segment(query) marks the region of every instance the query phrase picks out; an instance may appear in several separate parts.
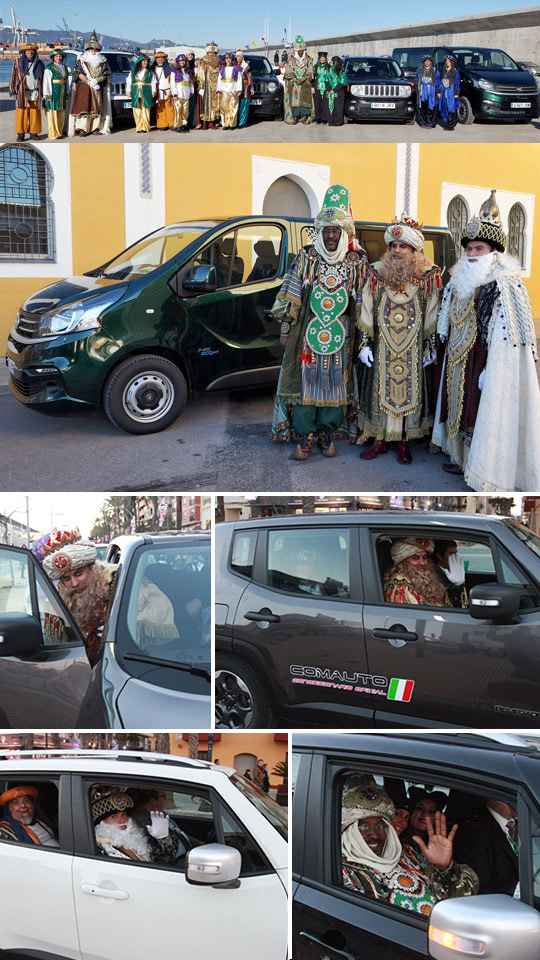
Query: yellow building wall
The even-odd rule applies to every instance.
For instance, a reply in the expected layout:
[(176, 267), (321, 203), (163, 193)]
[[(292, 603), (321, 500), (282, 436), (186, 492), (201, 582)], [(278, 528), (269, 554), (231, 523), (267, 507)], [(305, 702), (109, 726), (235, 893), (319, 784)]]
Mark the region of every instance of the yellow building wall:
[(165, 145), (165, 190), (167, 223), (176, 219), (207, 218), (218, 216), (225, 218), (250, 213), (252, 208), (252, 159), (253, 155), (292, 161), (330, 166), (331, 182), (341, 182), (350, 188), (354, 215), (358, 219), (382, 220), (393, 217), (395, 188), (397, 153), (395, 144), (346, 144), (342, 145), (306, 144), (230, 144), (225, 148), (221, 145), (197, 144), (183, 145), (180, 152), (176, 144)]
[(70, 145), (73, 272), (78, 274), (99, 265), (123, 250), (125, 246), (124, 155), (122, 144), (85, 143)]
[(464, 145), (451, 143), (443, 147), (436, 144), (420, 144), (418, 217), (422, 222), (438, 224), (441, 218), (441, 185), (444, 181), (486, 187), (486, 200), (491, 189), (536, 194), (533, 229), (533, 245), (531, 277), (523, 279), (531, 299), (533, 314), (536, 318), (540, 318), (540, 271), (535, 253), (540, 235), (540, 144), (530, 144), (500, 143), (489, 145), (478, 143)]
[[(277, 786), (283, 779), (271, 773), (278, 761), (284, 761), (287, 755), (288, 747), (288, 740), (276, 741), (273, 732), (265, 733), (253, 733), (246, 731), (241, 733), (227, 732), (222, 732), (222, 739), (218, 742), (214, 742), (212, 760), (219, 759), (222, 766), (234, 767), (234, 757), (240, 754), (253, 754), (257, 759), (262, 758), (267, 763), (271, 786)], [(173, 733), (170, 738), (171, 753), (175, 755), (188, 756), (189, 741), (179, 738)], [(207, 750), (207, 739), (201, 739), (199, 745), (200, 750)], [(238, 771), (243, 774), (244, 770)]]

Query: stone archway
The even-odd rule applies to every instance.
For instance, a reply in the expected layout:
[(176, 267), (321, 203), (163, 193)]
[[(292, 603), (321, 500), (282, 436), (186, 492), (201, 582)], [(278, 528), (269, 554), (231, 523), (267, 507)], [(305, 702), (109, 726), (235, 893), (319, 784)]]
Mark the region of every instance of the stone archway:
[(310, 218), (312, 214), (310, 200), (303, 186), (294, 178), (290, 176), (280, 176), (270, 185), (264, 197), (263, 204), (263, 215), (305, 217)]

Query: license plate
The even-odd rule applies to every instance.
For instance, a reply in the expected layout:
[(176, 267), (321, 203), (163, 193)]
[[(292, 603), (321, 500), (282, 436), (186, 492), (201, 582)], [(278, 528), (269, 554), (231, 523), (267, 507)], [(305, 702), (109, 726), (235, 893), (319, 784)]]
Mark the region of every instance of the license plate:
[(127, 101), (125, 101), (123, 105), (124, 109), (131, 109), (131, 102)]
[(511, 108), (516, 108), (520, 109), (529, 108), (531, 107), (531, 102), (512, 102), (511, 104)]
[(6, 357), (8, 370), (12, 376), (15, 372), (15, 365), (14, 361), (10, 358), (8, 357), (7, 359)]
[(375, 103), (371, 102), (371, 109), (395, 109), (395, 103), (389, 102), (383, 102)]
[(251, 99), (250, 103), (253, 105), (262, 105), (262, 99)]

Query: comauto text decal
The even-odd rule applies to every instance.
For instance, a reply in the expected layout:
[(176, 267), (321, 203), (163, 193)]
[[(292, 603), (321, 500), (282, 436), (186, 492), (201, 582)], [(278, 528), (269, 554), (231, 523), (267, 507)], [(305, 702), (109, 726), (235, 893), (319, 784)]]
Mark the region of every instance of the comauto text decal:
[(337, 690), (383, 696), (391, 700), (406, 702), (411, 700), (414, 687), (414, 681), (409, 679), (393, 678), (356, 673), (350, 673), (331, 668), (322, 668), (305, 665), (290, 665), (290, 671), (292, 678), (292, 683), (313, 686), (329, 688)]

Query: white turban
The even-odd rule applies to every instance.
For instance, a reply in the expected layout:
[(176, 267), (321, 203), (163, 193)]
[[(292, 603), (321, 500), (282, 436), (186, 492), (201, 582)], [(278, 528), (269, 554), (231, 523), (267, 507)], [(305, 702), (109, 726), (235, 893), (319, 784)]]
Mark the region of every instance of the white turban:
[(384, 238), (387, 245), (394, 241), (400, 241), (407, 244), (417, 251), (422, 251), (424, 246), (424, 236), (418, 228), (414, 221), (408, 222), (408, 218), (402, 218), (401, 221), (390, 224), (385, 231)]
[(396, 564), (408, 558), (419, 554), (425, 552), (433, 554), (435, 545), (433, 539), (408, 537), (396, 539), (392, 544), (391, 551), (392, 560)]

